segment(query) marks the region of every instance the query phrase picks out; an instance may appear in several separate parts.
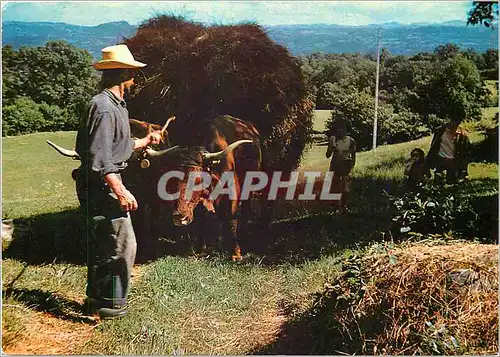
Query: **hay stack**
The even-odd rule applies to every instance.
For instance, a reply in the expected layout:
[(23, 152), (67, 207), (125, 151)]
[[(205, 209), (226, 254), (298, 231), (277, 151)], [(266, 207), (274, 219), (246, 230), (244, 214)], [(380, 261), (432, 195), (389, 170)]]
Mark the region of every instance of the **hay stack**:
[(394, 264), (390, 264), (387, 254), (370, 255), (360, 264), (346, 264), (345, 275), (328, 287), (316, 303), (316, 312), (324, 315), (328, 326), (320, 325), (324, 337), (323, 350), (315, 350), (316, 354), (340, 352), (351, 354), (402, 354), (406, 355), (421, 354), (498, 354), (498, 246), (467, 243), (455, 243), (448, 245), (429, 246), (421, 244), (393, 251)]
[(129, 104), (130, 115), (141, 119), (161, 123), (169, 116), (176, 115), (177, 121), (168, 129), (178, 144), (191, 144), (199, 137), (203, 121), (212, 119), (221, 114), (228, 114), (252, 122), (262, 134), (264, 151), (268, 154), (265, 158), (269, 168), (293, 169), (298, 163), (312, 127), (312, 116), (313, 104), (308, 98), (299, 64), (285, 48), (271, 41), (260, 26), (253, 24), (245, 24), (230, 26), (207, 26), (171, 16), (158, 16), (147, 21), (140, 26), (135, 36), (125, 41), (137, 59), (148, 64), (136, 81), (137, 85)]

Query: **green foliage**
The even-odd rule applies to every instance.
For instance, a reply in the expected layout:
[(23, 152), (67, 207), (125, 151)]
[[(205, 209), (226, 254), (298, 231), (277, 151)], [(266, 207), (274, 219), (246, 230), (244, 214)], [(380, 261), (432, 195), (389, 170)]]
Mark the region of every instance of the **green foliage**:
[(11, 135), (18, 135), (24, 133), (33, 133), (31, 132), (41, 131), (45, 124), (44, 116), (39, 109), (39, 105), (28, 98), (22, 97), (16, 99), (13, 104), (2, 107), (2, 136)]
[[(483, 78), (498, 78), (498, 50), (491, 49), (482, 54), (478, 53), (471, 49), (461, 50), (456, 44), (445, 44), (437, 47), (434, 53), (420, 53), (414, 56), (393, 56), (387, 51), (383, 51), (380, 72), (379, 101), (379, 143), (395, 143), (420, 137), (442, 125), (452, 118), (475, 120), (480, 119), (481, 109), (484, 105), (497, 106), (498, 96), (489, 94), (484, 87)], [(350, 120), (352, 127), (352, 135), (358, 142), (360, 148), (371, 148), (371, 133), (373, 129), (375, 73), (376, 58), (370, 55), (330, 54), (314, 54), (300, 59), (305, 76), (315, 94), (317, 109), (332, 109), (332, 120), (340, 117)]]
[[(88, 52), (77, 48), (63, 41), (50, 41), (43, 47), (21, 47), (17, 52), (10, 46), (6, 46), (2, 49), (3, 81), (4, 89), (2, 95), (3, 103), (8, 106), (13, 105), (22, 109), (11, 107), (3, 114), (8, 114), (10, 121), (9, 126), (14, 129), (4, 130), (4, 135), (14, 135), (42, 130), (75, 129), (78, 122), (85, 114), (87, 104), (97, 89), (98, 78), (91, 66), (92, 58)], [(32, 118), (28, 117), (20, 118), (18, 114), (30, 107), (32, 112), (37, 111), (34, 104), (29, 104), (17, 100), (22, 97), (28, 97), (35, 103), (39, 104), (38, 110), (44, 117), (43, 121), (38, 114)], [(17, 118), (20, 122), (16, 124), (11, 121)]]
[[(370, 149), (372, 144), (372, 137), (375, 106), (373, 96), (365, 91), (361, 92), (353, 91), (342, 96), (336, 96), (330, 97), (329, 102), (332, 106), (332, 114), (330, 119), (326, 124), (327, 130), (330, 131), (335, 120), (343, 119), (347, 120), (350, 126), (349, 134), (356, 140), (358, 150), (363, 150)], [(423, 126), (423, 119), (417, 114), (408, 111), (394, 112), (394, 108), (389, 104), (383, 102), (379, 102), (378, 113), (378, 142), (389, 144), (411, 140), (424, 135), (429, 131)]]
[(419, 114), (406, 110), (392, 114), (389, 119), (383, 122), (381, 127), (380, 136), (384, 139), (384, 143), (391, 144), (409, 141), (426, 135), (430, 134), (430, 130), (424, 125), (423, 119)]
[(460, 55), (438, 63), (434, 78), (425, 85), (421, 86), (418, 90), (419, 95), (422, 101), (422, 107), (421, 114), (427, 117), (430, 113), (442, 118), (451, 119), (479, 119), (481, 116), (481, 109), (486, 103), (486, 96), (487, 92), (484, 87), (479, 72), (473, 62)]
[(460, 51), (460, 49), (456, 44), (450, 43), (447, 44), (438, 46), (434, 51), (438, 59), (442, 61), (452, 58), (454, 58)]
[(481, 24), (487, 27), (492, 27), (498, 20), (498, 1), (473, 1), (473, 8), (469, 12), (468, 20), (466, 25), (473, 24), (471, 25)]
[(70, 130), (77, 125), (75, 118), (70, 115), (66, 109), (62, 109), (55, 105), (50, 105), (46, 103), (37, 104), (32, 99), (24, 97), (18, 97), (9, 105), (2, 107), (2, 114), (3, 121), (2, 132), (2, 136), (9, 136), (42, 131), (47, 131)]
[(466, 180), (454, 186), (443, 186), (430, 182), (423, 186), (419, 192), (408, 192), (399, 198), (388, 195), (397, 213), (392, 219), (394, 223), (393, 230), (397, 236), (404, 234), (420, 237), (435, 234), (443, 235), (447, 234), (468, 239), (475, 238), (487, 241), (492, 240), (492, 231), (496, 225), (490, 211), (484, 211), (496, 198), (482, 198), (479, 202), (474, 203), (470, 197), (462, 192), (470, 188)]

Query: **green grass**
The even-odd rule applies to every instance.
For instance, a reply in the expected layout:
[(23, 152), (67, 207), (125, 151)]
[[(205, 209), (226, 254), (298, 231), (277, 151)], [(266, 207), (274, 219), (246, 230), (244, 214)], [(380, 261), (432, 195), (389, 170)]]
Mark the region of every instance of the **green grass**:
[(39, 133), (20, 136), (3, 138), (2, 163), (3, 167), (2, 178), (2, 218), (15, 218), (26, 217), (42, 213), (63, 211), (72, 208), (76, 208), (78, 204), (74, 188), (74, 182), (71, 177), (71, 171), (79, 166), (79, 162), (63, 157), (46, 144), (46, 140), (51, 140), (62, 146), (73, 148), (75, 143), (76, 132), (57, 132), (55, 133)]
[(498, 96), (498, 92), (496, 82), (495, 80), (487, 80), (485, 81), (486, 87), (492, 94), (490, 95), (494, 96)]
[[(311, 308), (315, 295), (338, 274), (339, 263), (344, 255), (358, 250), (361, 245), (381, 238), (381, 232), (389, 228), (391, 211), (383, 190), (397, 195), (403, 188), (403, 165), (414, 146), (428, 151), (430, 136), (415, 141), (379, 147), (375, 152), (358, 153), (354, 176), (351, 212), (343, 216), (334, 215), (332, 205), (319, 202), (285, 205), (281, 216), (269, 231), (254, 235), (251, 242), (245, 242), (249, 251), (241, 264), (235, 264), (218, 257), (199, 259), (193, 256), (169, 256), (169, 250), (164, 252), (164, 258), (141, 265), (141, 274), (133, 283), (129, 304), (129, 316), (123, 320), (102, 322), (78, 353), (87, 354), (244, 354), (266, 350), (264, 346), (272, 344), (282, 324), (293, 320)], [(22, 341), (30, 320), (22, 310), (43, 311), (78, 323), (87, 322), (77, 311), (84, 297), (86, 271), (85, 266), (85, 240), (82, 233), (71, 171), (78, 163), (59, 155), (44, 142), (47, 138), (63, 146), (73, 147), (76, 133), (41, 133), (3, 139), (3, 218), (15, 218), (18, 233), (2, 254), (3, 303), (24, 308), (4, 308), (3, 327), (9, 334), (3, 345)], [(466, 193), (474, 197), (498, 195), (498, 167), (497, 163), (475, 162), (470, 165), (470, 183)], [(326, 147), (317, 145), (306, 152), (300, 170), (327, 170), (329, 161), (325, 156)], [(324, 111), (317, 114), (316, 130), (321, 130), (328, 115)], [(473, 133), (473, 141), (478, 144), (483, 138), (482, 133)], [(294, 354), (293, 344), (285, 351)], [(300, 337), (294, 343), (301, 344)]]
[(322, 131), (326, 130), (326, 124), (327, 120), (331, 117), (331, 111), (329, 110), (315, 110), (314, 113), (314, 117), (313, 130), (318, 131)]
[(243, 354), (271, 340), (279, 327), (280, 319), (276, 315), (278, 306), (286, 304), (287, 308), (293, 307), (297, 311), (302, 312), (309, 306), (303, 306), (303, 301), (309, 294), (320, 290), (328, 278), (336, 272), (334, 260), (330, 259), (304, 264), (303, 268), (291, 267), (272, 268), (253, 263), (235, 265), (227, 261), (186, 259), (175, 257), (167, 257), (147, 266), (142, 280), (134, 286), (131, 296), (131, 307), (130, 312), (135, 318), (102, 325), (102, 333), (81, 352), (87, 354), (171, 354), (175, 352), (186, 354)]

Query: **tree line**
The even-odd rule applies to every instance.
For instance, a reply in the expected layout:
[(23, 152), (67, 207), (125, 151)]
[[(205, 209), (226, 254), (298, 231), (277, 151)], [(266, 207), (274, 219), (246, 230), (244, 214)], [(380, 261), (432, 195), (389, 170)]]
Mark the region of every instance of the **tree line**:
[(2, 48), (2, 56), (3, 74), (2, 83), (3, 87), (2, 96), (3, 101), (2, 112), (2, 135), (17, 135), (43, 131), (75, 130), (80, 120), (85, 114), (86, 109), (91, 98), (96, 93), (99, 77), (92, 67), (92, 56), (85, 50), (77, 48), (64, 41), (51, 41), (42, 47), (22, 47), (18, 50), (14, 50), (12, 46), (7, 45)]
[[(380, 63), (379, 142), (392, 143), (407, 141), (429, 133), (435, 126), (452, 117), (474, 120), (480, 118), (482, 107), (498, 105), (498, 99), (490, 94), (484, 85), (484, 79), (498, 79), (498, 50), (491, 49), (482, 54), (471, 50), (462, 50), (452, 43), (437, 47), (433, 53), (420, 53), (412, 56), (392, 55), (385, 49), (381, 50)], [(92, 56), (85, 50), (77, 48), (64, 41), (51, 41), (42, 47), (22, 47), (16, 51), (9, 45), (2, 47), (3, 82), (2, 135), (17, 135), (40, 131), (75, 130), (83, 117), (89, 101), (98, 89), (99, 75), (92, 67)], [(373, 121), (376, 62), (376, 55), (346, 54), (314, 54), (298, 57), (306, 83), (315, 99), (317, 109), (328, 109), (333, 112), (329, 123), (338, 118), (347, 119), (351, 125), (351, 134), (356, 138), (361, 149), (370, 148)]]
[[(485, 80), (498, 80), (498, 50), (490, 49), (483, 53), (478, 53), (471, 49), (463, 50), (452, 43), (438, 46), (433, 53), (419, 53), (412, 56), (392, 55), (385, 49), (381, 50), (380, 59), (379, 107), (378, 113), (379, 129), (379, 141), (389, 144), (411, 140), (427, 134), (450, 118), (459, 118), (463, 120), (476, 120), (481, 118), (481, 107), (498, 105), (498, 98), (485, 87)], [(352, 136), (356, 139), (361, 149), (367, 149), (371, 147), (375, 105), (374, 101), (376, 64), (376, 55), (346, 54), (313, 54), (299, 58), (306, 81), (315, 98), (317, 109), (327, 109), (332, 111), (332, 115), (327, 124), (328, 130), (335, 119), (345, 119), (350, 123)]]

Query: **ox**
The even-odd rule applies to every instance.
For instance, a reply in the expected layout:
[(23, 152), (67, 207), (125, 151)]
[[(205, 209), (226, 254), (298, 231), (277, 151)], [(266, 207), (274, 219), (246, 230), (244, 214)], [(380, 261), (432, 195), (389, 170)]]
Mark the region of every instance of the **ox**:
[[(228, 115), (221, 115), (210, 121), (205, 122), (203, 127), (202, 142), (196, 145), (181, 146), (161, 151), (147, 150), (149, 156), (162, 157), (159, 165), (164, 172), (173, 171), (181, 171), (185, 176), (181, 179), (170, 178), (167, 188), (170, 192), (177, 192), (181, 195), (173, 203), (173, 223), (177, 226), (186, 226), (193, 222), (195, 215), (195, 209), (201, 205), (208, 211), (214, 212), (221, 223), (222, 234), (225, 247), (232, 251), (232, 260), (241, 260), (241, 251), (239, 243), (238, 220), (240, 209), (240, 197), (241, 185), (244, 181), (247, 172), (261, 170), (261, 160), (262, 156), (258, 131), (252, 124)], [(210, 200), (210, 194), (225, 172), (232, 172), (234, 176), (234, 186), (236, 196), (222, 195), (214, 200)], [(193, 172), (210, 174), (212, 184), (206, 189), (193, 192), (190, 199), (185, 197), (189, 175)], [(249, 199), (241, 202), (242, 216), (246, 219), (250, 210), (250, 196)], [(197, 177), (197, 184), (201, 183), (201, 177)], [(206, 242), (206, 235), (202, 237)]]

